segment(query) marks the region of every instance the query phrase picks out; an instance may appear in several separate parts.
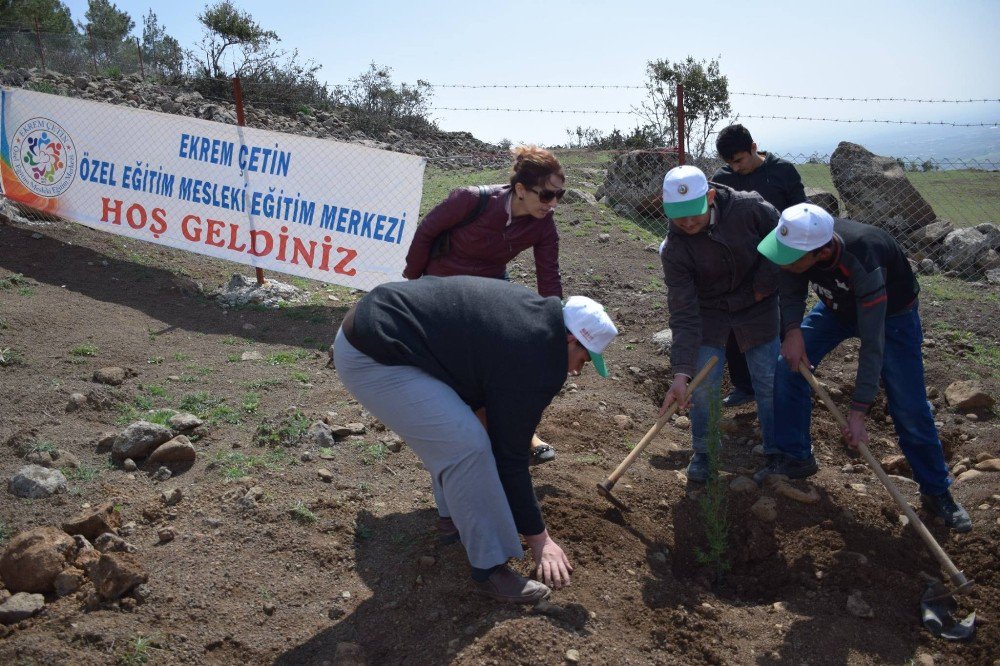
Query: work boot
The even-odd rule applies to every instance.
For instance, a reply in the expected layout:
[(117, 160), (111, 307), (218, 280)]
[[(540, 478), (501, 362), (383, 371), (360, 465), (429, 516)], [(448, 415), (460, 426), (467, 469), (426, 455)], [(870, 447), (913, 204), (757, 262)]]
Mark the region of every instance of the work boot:
[(550, 595), (551, 591), (546, 585), (520, 575), (506, 565), (502, 565), (490, 574), (489, 578), (485, 582), (472, 581), (476, 592), (505, 603), (534, 603), (546, 598)]
[(781, 453), (766, 455), (766, 465), (754, 474), (753, 479), (757, 484), (762, 484), (769, 475), (783, 475), (791, 479), (800, 479), (809, 477), (819, 471), (814, 456), (810, 454), (806, 459), (797, 459)]
[(692, 457), (686, 470), (686, 474), (689, 481), (697, 483), (706, 483), (709, 477), (709, 460), (707, 454), (695, 452)]
[(437, 538), (439, 545), (447, 545), (461, 541), (459, 532), (451, 517), (439, 517), (436, 526)]
[(733, 390), (722, 399), (722, 405), (725, 407), (735, 407), (749, 403), (755, 400), (755, 396), (753, 392), (747, 392), (740, 388), (734, 386)]
[(954, 500), (950, 492), (946, 491), (939, 495), (921, 494), (921, 501), (925, 510), (943, 520), (946, 526), (957, 532), (963, 533), (971, 531), (972, 525), (970, 517), (966, 510)]

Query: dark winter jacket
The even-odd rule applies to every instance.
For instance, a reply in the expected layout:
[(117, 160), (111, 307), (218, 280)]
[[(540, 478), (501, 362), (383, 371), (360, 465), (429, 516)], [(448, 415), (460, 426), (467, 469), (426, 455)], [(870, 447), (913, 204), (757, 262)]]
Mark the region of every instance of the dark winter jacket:
[(352, 326), (344, 325), (344, 333), (351, 345), (381, 364), (416, 366), (451, 387), (474, 410), (485, 406), (489, 435), (498, 472), (519, 532), (526, 535), (540, 534), (544, 526), (529, 474), (530, 442), (544, 410), (561, 388), (567, 376), (568, 361), (567, 338), (560, 299), (539, 296), (527, 288), (500, 280), (462, 276), (443, 278), (427, 276), (414, 281), (382, 284), (367, 294), (354, 309)]
[[(563, 296), (559, 265), (559, 239), (552, 213), (541, 219), (528, 215), (510, 218), (510, 200), (511, 189), (509, 185), (496, 188), (483, 212), (478, 219), (457, 229), (451, 229), (476, 208), (479, 199), (478, 188), (458, 188), (427, 214), (417, 229), (407, 255), (404, 277), (414, 280), (424, 274), (438, 276), (468, 275), (502, 279), (509, 262), (525, 249), (533, 248), (536, 267), (538, 293), (543, 296)], [(436, 237), (451, 228), (450, 249), (446, 254), (430, 259), (430, 248)]]
[(770, 153), (765, 153), (764, 163), (748, 175), (744, 176), (733, 172), (729, 166), (722, 167), (713, 175), (711, 180), (740, 191), (755, 191), (780, 212), (793, 205), (807, 201), (801, 178), (793, 164)]
[(887, 317), (905, 312), (916, 305), (919, 286), (903, 250), (887, 231), (847, 219), (835, 219), (836, 254), (830, 263), (822, 266), (817, 264), (801, 275), (782, 270), (780, 285), (782, 328), (786, 331), (801, 326), (809, 283), (826, 306), (845, 324), (856, 325), (861, 344), (852, 409), (866, 411), (877, 394), (882, 371)]
[(776, 225), (781, 214), (756, 193), (735, 191), (723, 185), (709, 183), (717, 192), (713, 206), (713, 218), (708, 227), (694, 236), (683, 233), (670, 222), (666, 243), (662, 246), (661, 257), (668, 293), (669, 323), (673, 336), (671, 359), (673, 372), (694, 376), (698, 348), (704, 345), (724, 348), (729, 334), (733, 332), (742, 352), (778, 336), (779, 324), (777, 288), (778, 268), (758, 253), (755, 247)]

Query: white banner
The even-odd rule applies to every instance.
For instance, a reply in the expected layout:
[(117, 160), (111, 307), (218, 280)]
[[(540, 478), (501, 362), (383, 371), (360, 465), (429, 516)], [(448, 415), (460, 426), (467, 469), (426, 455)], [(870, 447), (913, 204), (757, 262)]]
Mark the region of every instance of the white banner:
[(0, 90), (0, 182), (5, 197), (100, 230), (258, 267), (366, 290), (385, 282), (400, 280), (407, 250), (417, 227), (425, 158), (332, 141), (279, 133), (5, 87)]

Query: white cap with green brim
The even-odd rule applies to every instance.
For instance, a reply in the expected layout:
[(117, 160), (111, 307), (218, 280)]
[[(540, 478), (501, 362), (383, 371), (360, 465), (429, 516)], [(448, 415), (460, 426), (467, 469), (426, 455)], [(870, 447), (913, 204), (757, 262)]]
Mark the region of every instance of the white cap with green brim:
[(782, 213), (777, 227), (758, 244), (757, 248), (760, 253), (775, 264), (783, 266), (793, 263), (809, 252), (825, 245), (832, 239), (834, 219), (827, 211), (811, 203), (800, 203), (785, 209)]
[(564, 323), (566, 328), (588, 351), (598, 373), (603, 377), (608, 377), (608, 371), (602, 354), (605, 349), (617, 335), (618, 331), (602, 305), (591, 299), (583, 296), (571, 296), (566, 302), (563, 308)]
[(676, 167), (667, 172), (664, 178), (662, 191), (664, 212), (670, 219), (676, 219), (704, 214), (708, 210), (707, 193), (709, 188), (707, 179), (701, 170), (693, 166), (686, 165)]

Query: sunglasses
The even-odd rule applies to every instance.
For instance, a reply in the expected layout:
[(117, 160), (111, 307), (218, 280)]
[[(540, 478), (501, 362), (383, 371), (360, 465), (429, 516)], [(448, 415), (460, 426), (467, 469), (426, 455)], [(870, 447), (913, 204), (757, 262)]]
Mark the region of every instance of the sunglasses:
[(562, 199), (566, 193), (566, 189), (550, 190), (547, 189), (539, 190), (532, 188), (530, 189), (537, 194), (540, 202), (543, 203), (549, 203), (554, 199), (558, 201)]

